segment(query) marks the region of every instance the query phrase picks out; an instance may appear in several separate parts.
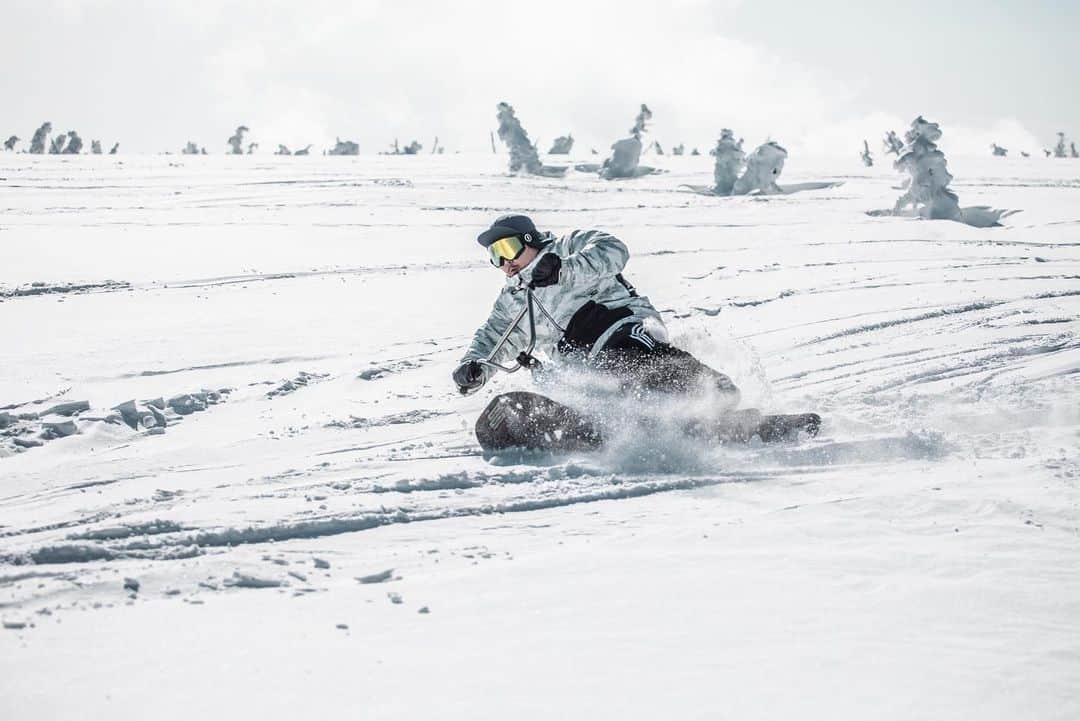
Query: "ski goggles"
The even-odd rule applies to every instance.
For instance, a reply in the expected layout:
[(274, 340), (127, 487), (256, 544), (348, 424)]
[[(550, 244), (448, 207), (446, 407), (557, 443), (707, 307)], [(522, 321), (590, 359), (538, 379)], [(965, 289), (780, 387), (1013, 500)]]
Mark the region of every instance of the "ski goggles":
[(491, 263), (497, 267), (501, 267), (504, 262), (516, 260), (524, 251), (526, 247), (521, 236), (509, 236), (495, 241), (487, 247), (490, 257)]

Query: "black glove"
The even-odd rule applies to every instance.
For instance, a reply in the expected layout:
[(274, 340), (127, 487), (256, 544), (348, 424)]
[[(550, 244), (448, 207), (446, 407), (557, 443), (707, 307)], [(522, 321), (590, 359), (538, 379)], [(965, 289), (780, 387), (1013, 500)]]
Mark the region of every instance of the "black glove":
[(537, 262), (536, 266), (532, 272), (532, 276), (531, 287), (538, 288), (549, 286), (558, 283), (562, 264), (562, 259), (553, 253), (549, 253), (542, 256)]
[(484, 384), (485, 380), (482, 367), (477, 361), (467, 361), (458, 366), (452, 373), (453, 380), (462, 394), (480, 387)]

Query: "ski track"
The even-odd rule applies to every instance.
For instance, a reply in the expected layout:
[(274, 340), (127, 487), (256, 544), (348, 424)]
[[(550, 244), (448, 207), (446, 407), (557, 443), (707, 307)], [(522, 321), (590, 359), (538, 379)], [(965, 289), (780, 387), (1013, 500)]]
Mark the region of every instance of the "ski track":
[[(229, 559), (237, 546), (258, 546), (473, 516), (503, 516), (744, 484), (803, 485), (847, 471), (872, 477), (906, 465), (930, 468), (983, 443), (982, 431), (912, 427), (927, 409), (969, 408), (993, 418), (1002, 405), (1030, 410), (1033, 423), (1049, 415), (1047, 398), (1077, 404), (1080, 222), (1033, 210), (1012, 227), (980, 231), (944, 222), (870, 218), (863, 211), (894, 201), (893, 175), (827, 175), (847, 182), (842, 193), (816, 191), (783, 197), (721, 199), (684, 195), (676, 186), (695, 177), (686, 172), (612, 185), (572, 172), (563, 183), (511, 177), (491, 169), (461, 174), (448, 165), (428, 176), (353, 164), (317, 170), (271, 163), (201, 175), (202, 163), (151, 159), (105, 169), (94, 183), (82, 169), (20, 159), (3, 159), (7, 182), (0, 190), (0, 229), (38, 239), (43, 230), (62, 231), (70, 245), (109, 243), (109, 233), (125, 228), (168, 231), (170, 241), (234, 232), (244, 254), (160, 271), (152, 264), (119, 267), (23, 268), (0, 275), (0, 323), (51, 318), (57, 307), (152, 315), (180, 307), (211, 329), (144, 360), (150, 340), (124, 346), (124, 330), (81, 328), (73, 340), (42, 349), (12, 343), (0, 356), (6, 367), (43, 368), (53, 386), (74, 384), (99, 407), (196, 387), (236, 387), (227, 402), (155, 438), (135, 431), (96, 437), (93, 423), (79, 421), (79, 434), (1, 459), (0, 584), (8, 608), (26, 607), (90, 578), (105, 565), (139, 560), (163, 564), (204, 557)], [(595, 225), (621, 234), (632, 249), (630, 276), (680, 330), (685, 321), (724, 348), (731, 338), (755, 349), (773, 380), (767, 389), (782, 411), (812, 404), (826, 415), (821, 439), (774, 447), (721, 448), (693, 460), (708, 469), (642, 472), (609, 457), (483, 460), (471, 424), (490, 395), (462, 401), (449, 386), (448, 373), (498, 289), (470, 238), (479, 224), (509, 209), (530, 213), (557, 229)], [(1074, 180), (969, 176), (958, 188), (982, 189), (1008, 207), (1080, 187)], [(249, 297), (253, 303), (325, 303), (317, 314), (280, 321), (233, 320), (233, 305)], [(269, 228), (275, 241), (311, 236), (309, 249), (250, 260), (266, 250), (258, 236)], [(400, 314), (394, 289), (423, 297), (446, 317)], [(1016, 435), (995, 455), (1042, 453), (1035, 442)], [(422, 247), (415, 257), (399, 259), (394, 241), (415, 238)], [(0, 407), (25, 411), (50, 402), (18, 403), (0, 396)], [(1050, 227), (1056, 240), (1032, 239), (1027, 229)], [(492, 384), (498, 392), (523, 386), (517, 377)], [(86, 371), (81, 362), (96, 355), (104, 362)]]
[[(556, 466), (501, 472), (455, 472), (424, 479), (402, 479), (392, 483), (334, 484), (341, 492), (371, 494), (376, 501), (384, 494), (443, 497), (444, 492), (497, 487), (528, 487), (524, 493), (502, 493), (489, 501), (448, 504), (441, 500), (420, 501), (389, 507), (383, 505), (347, 514), (312, 514), (254, 526), (196, 529), (169, 520), (155, 519), (64, 534), (52, 542), (39, 542), (25, 551), (6, 555), (2, 561), (17, 566), (29, 564), (71, 564), (128, 559), (177, 560), (232, 546), (314, 538), (374, 529), (391, 524), (436, 521), (465, 516), (504, 515), (604, 501), (615, 501), (680, 490), (691, 490), (731, 483), (745, 483), (781, 479), (790, 471), (786, 468), (771, 471), (749, 470), (694, 477), (619, 477), (582, 464), (568, 463)], [(872, 441), (821, 445), (811, 449), (770, 449), (764, 454), (771, 460), (805, 473), (824, 472), (823, 466), (845, 461), (858, 463), (871, 449), (874, 456), (895, 459), (934, 457), (942, 452), (935, 440), (908, 437)], [(40, 535), (70, 529), (70, 525), (26, 530), (26, 535)]]

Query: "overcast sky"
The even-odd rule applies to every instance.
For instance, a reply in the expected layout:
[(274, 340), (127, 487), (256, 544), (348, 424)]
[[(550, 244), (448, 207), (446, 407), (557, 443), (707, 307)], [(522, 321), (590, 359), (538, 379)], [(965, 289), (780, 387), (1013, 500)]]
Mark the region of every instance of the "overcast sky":
[(383, 150), (396, 138), (429, 144), (436, 134), (448, 151), (488, 150), (498, 100), (510, 102), (543, 151), (557, 134), (572, 132), (582, 146), (604, 150), (631, 127), (640, 102), (655, 112), (650, 136), (664, 144), (712, 147), (721, 127), (731, 127), (752, 146), (772, 137), (796, 152), (847, 153), (866, 136), (875, 144), (887, 127), (902, 130), (917, 113), (941, 123), (950, 151), (985, 154), (990, 140), (1028, 151), (1051, 146), (1057, 129), (1080, 139), (1080, 55), (1075, 40), (1080, 30), (1080, 2), (951, 0), (891, 2), (688, 0), (657, 2), (546, 0), (542, 3), (385, 1), (341, 2), (90, 0), (4, 0), (0, 21), (0, 133), (28, 138), (45, 119), (59, 131), (73, 130), (132, 152), (178, 151), (189, 139), (219, 154), (236, 125), (247, 124), (262, 152), (314, 143), (316, 153), (339, 136), (357, 141), (363, 153)]

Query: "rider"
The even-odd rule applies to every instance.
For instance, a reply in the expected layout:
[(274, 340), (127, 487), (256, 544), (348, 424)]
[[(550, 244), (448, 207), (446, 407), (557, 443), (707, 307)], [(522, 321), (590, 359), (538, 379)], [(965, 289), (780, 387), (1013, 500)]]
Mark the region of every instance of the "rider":
[[(495, 369), (478, 361), (488, 356), (525, 303), (525, 288), (532, 288), (536, 297), (565, 333), (542, 317), (536, 322), (536, 345), (551, 357), (579, 363), (616, 378), (625, 390), (644, 390), (680, 394), (715, 392), (722, 409), (736, 407), (740, 393), (729, 377), (701, 363), (689, 353), (667, 343), (667, 333), (658, 311), (621, 275), (630, 254), (624, 242), (601, 230), (575, 230), (559, 239), (549, 232), (539, 232), (529, 216), (508, 214), (495, 220), (476, 240), (489, 252), (490, 262), (504, 272), (507, 280), (486, 322), (476, 332), (452, 378), (462, 393), (477, 389), (489, 380)], [(529, 342), (521, 323), (492, 360), (501, 364), (516, 356)]]

